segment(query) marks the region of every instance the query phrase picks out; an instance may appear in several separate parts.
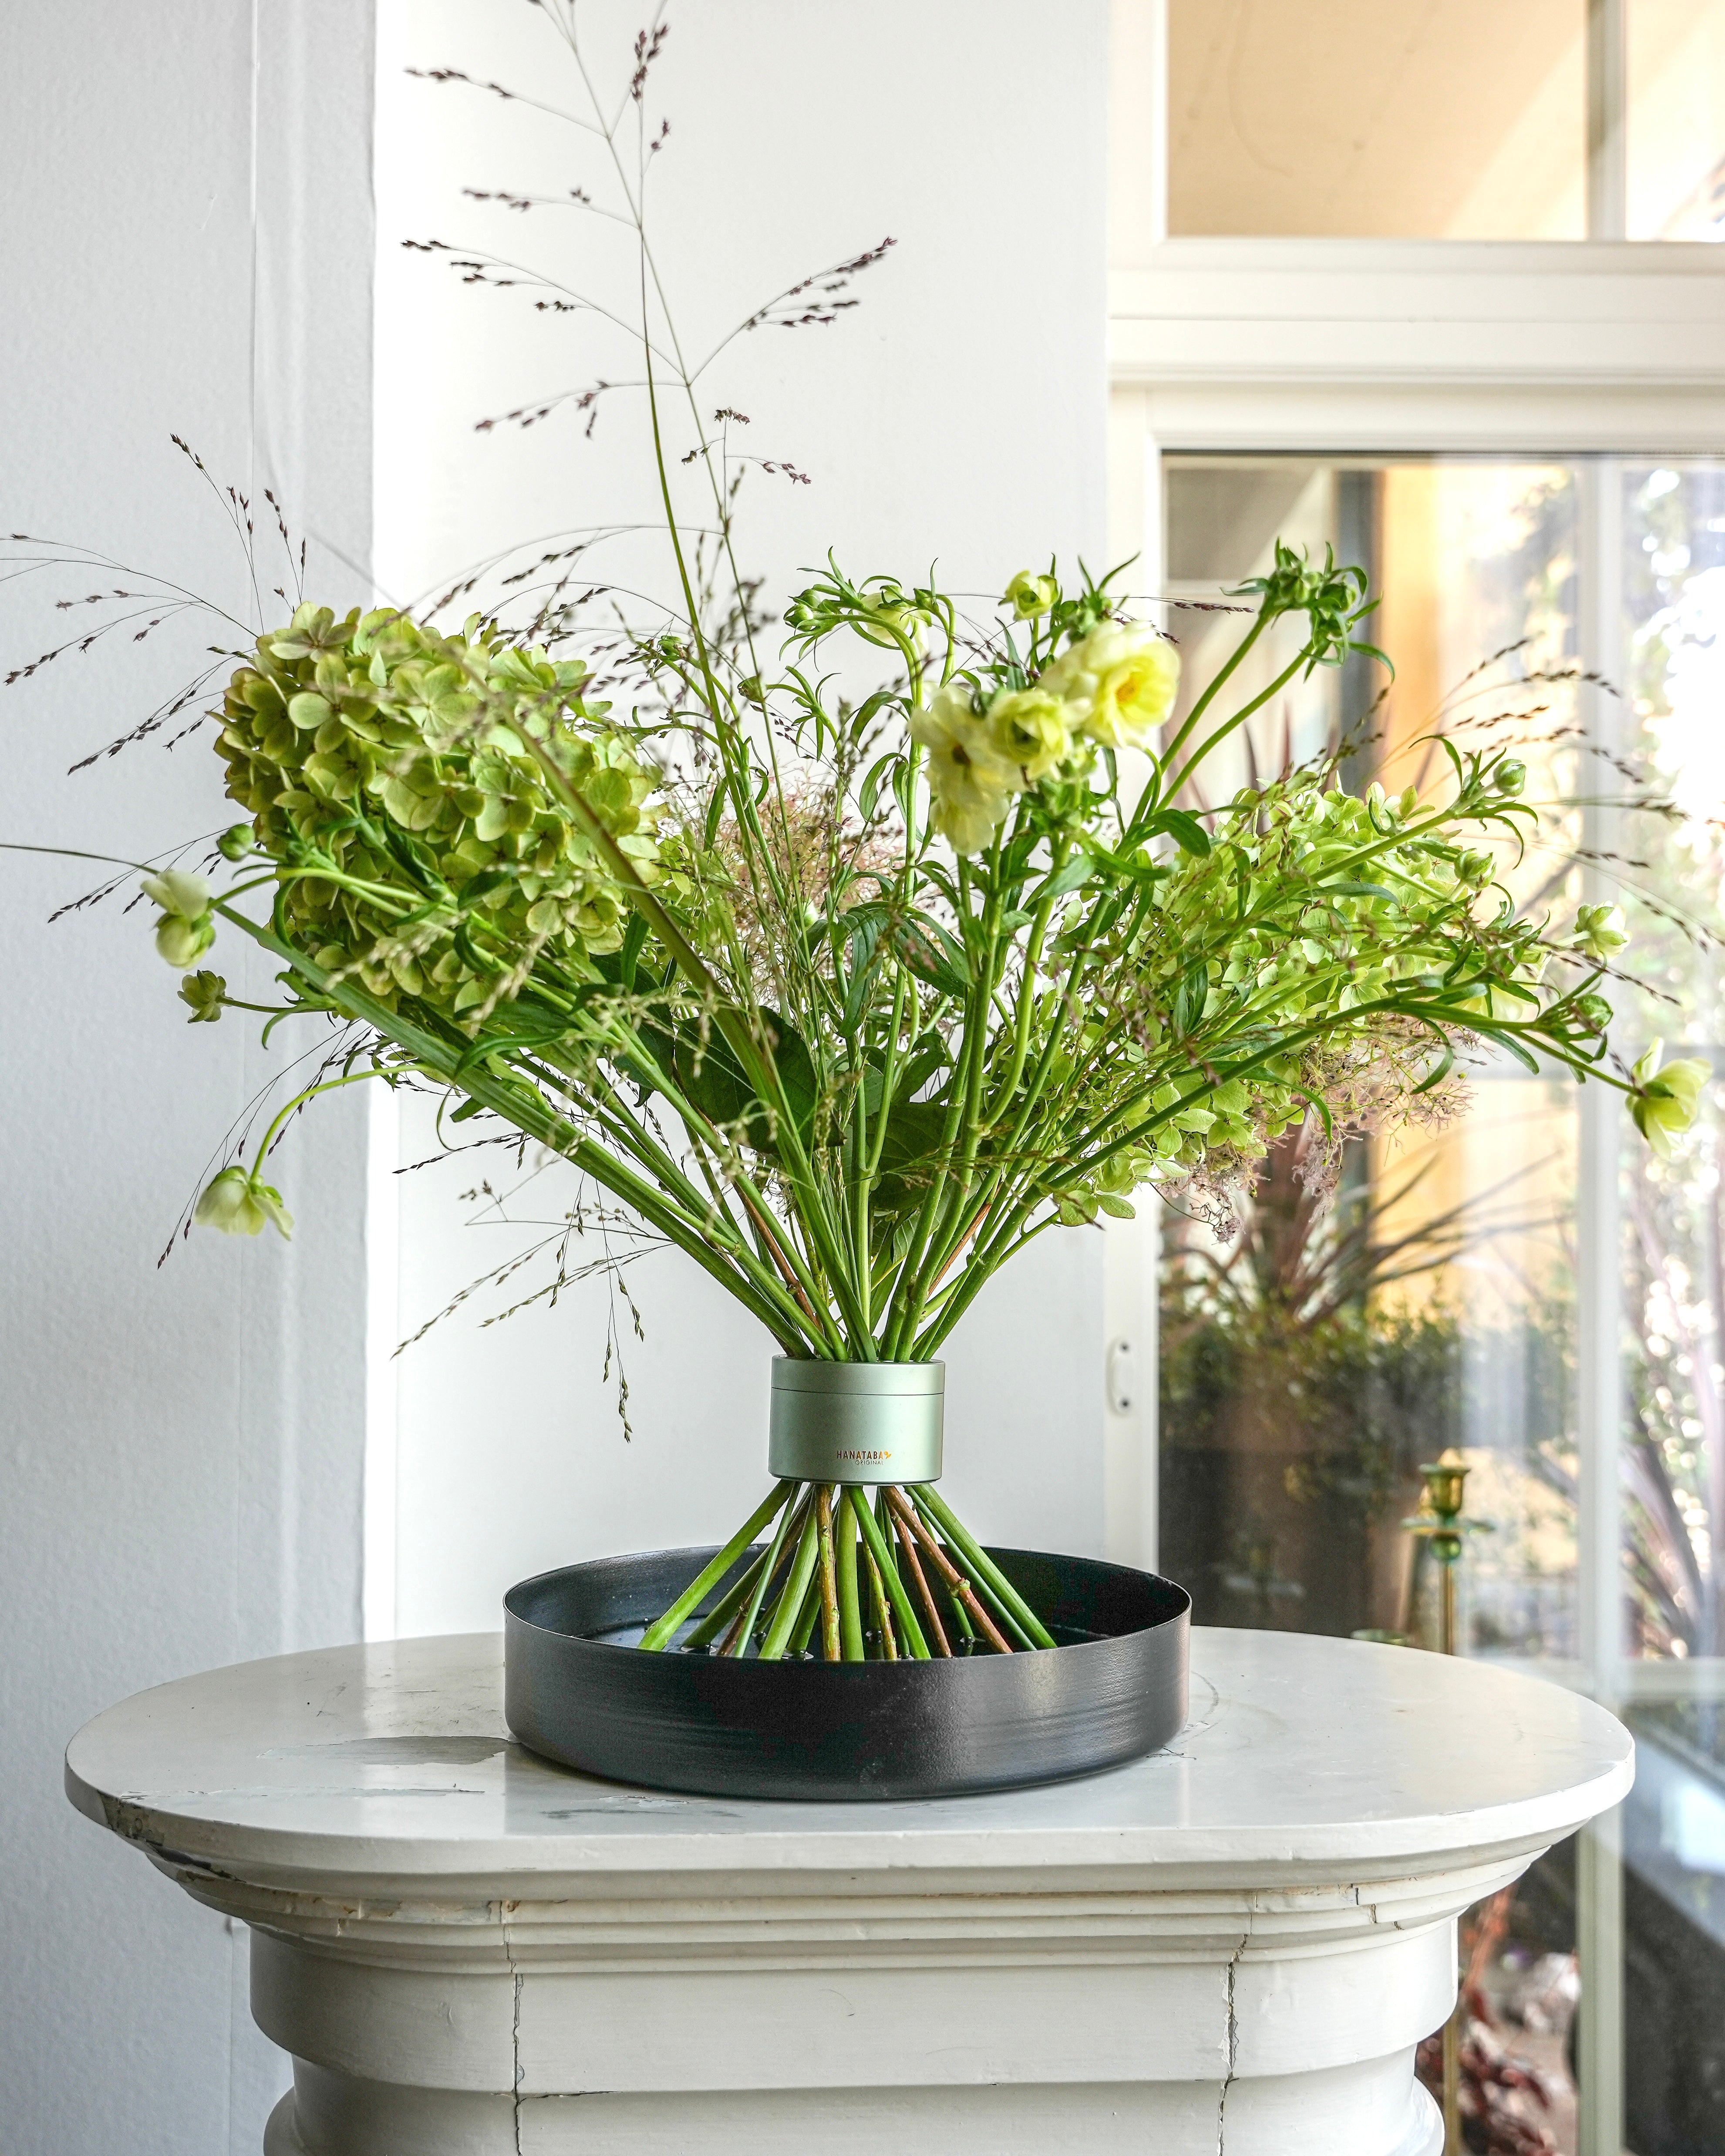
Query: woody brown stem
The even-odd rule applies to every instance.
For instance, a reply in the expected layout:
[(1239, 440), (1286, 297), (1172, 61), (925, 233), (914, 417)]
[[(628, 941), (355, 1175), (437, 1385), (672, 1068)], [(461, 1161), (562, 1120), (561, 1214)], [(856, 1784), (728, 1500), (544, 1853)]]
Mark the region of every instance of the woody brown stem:
[(865, 1542), (862, 1550), (866, 1561), (872, 1602), (884, 1659), (894, 1662), (899, 1658), (885, 1585), (872, 1548)]
[(938, 1655), (950, 1658), (952, 1651), (932, 1594), (918, 1559), (913, 1536), (906, 1525), (903, 1513), (893, 1506), (891, 1515), (916, 1594), (922, 1604)]
[(841, 1657), (832, 1511), (832, 1489), (822, 1484), (816, 1496), (819, 1541), (819, 1569), (823, 1653), (824, 1660), (836, 1663)]
[(762, 1211), (752, 1201), (747, 1192), (740, 1192), (744, 1205), (758, 1229), (769, 1253), (805, 1314), (814, 1322), (819, 1323), (814, 1310), (797, 1279), (794, 1271)]
[(992, 1646), (1001, 1654), (1013, 1652), (1009, 1643), (983, 1605), (969, 1580), (955, 1568), (921, 1517), (895, 1487), (886, 1494), (896, 1524), (907, 1528), (922, 1547), (944, 1581)]

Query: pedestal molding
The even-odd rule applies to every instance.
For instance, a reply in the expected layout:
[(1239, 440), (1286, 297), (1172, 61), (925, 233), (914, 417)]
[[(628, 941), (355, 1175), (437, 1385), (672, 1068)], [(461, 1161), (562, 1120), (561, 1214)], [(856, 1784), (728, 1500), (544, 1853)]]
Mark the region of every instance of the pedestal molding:
[(819, 2138), (829, 2156), (859, 2156), (906, 2135), (967, 2156), (1439, 2156), (1441, 2123), (1412, 2080), (1413, 2046), (1445, 2018), (1455, 1994), (1455, 1919), (1629, 1786), (1633, 1751), (1621, 1727), (1592, 1703), (1521, 1676), (1351, 1642), (1196, 1631), (1194, 1722), (1168, 1753), (1091, 1780), (992, 1797), (906, 1804), (745, 1804), (615, 1788), (545, 1766), (513, 1746), (501, 1726), (499, 1643), (468, 1638), (332, 1650), (187, 1681), (111, 1710), (74, 1740), (66, 1771), (74, 1802), (136, 1845), (194, 1898), (251, 1927), (254, 2016), (295, 2059), (295, 2093), (270, 2122), (269, 2156), (787, 2156)]

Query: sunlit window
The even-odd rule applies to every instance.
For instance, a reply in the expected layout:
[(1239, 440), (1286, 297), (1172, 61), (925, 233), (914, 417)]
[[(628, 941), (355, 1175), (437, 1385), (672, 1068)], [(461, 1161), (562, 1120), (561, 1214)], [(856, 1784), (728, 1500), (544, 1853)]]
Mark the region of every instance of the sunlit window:
[(1718, 0), (1630, 0), (1627, 13), (1628, 235), (1630, 239), (1712, 241), (1725, 237), (1725, 6)]
[(1482, 239), (1579, 239), (1586, 232), (1584, 0), (1171, 0), (1170, 8), (1168, 223), (1173, 234), (1357, 235)]
[[(1483, 1055), (1422, 1127), (1355, 1143), (1327, 1209), (1302, 1137), (1283, 1141), (1234, 1219), (1163, 1217), (1161, 1554), (1209, 1622), (1435, 1641), (1435, 1578), (1401, 1524), (1419, 1503), (1420, 1463), (1453, 1445), (1470, 1463), (1469, 1511), (1490, 1526), (1471, 1543), (1462, 1576), (1462, 1650), (1572, 1668), (1582, 1655), (1581, 1236), (1609, 1232), (1620, 1388), (1611, 1436), (1620, 1473), (1620, 1651), (1652, 1672), (1653, 1694), (1630, 1692), (1642, 1767), (1622, 1823), (1627, 2144), (1642, 2156), (1725, 2146), (1725, 2056), (1716, 2003), (1725, 1995), (1725, 1713), (1715, 1698), (1656, 1689), (1725, 1651), (1725, 1222), (1721, 1189), (1722, 1087), (1712, 1088), (1694, 1139), (1666, 1159), (1612, 1119), (1617, 1194), (1605, 1229), (1579, 1203), (1584, 1144), (1579, 1094), (1568, 1081)], [(1625, 1058), (1651, 1045), (1725, 1064), (1725, 465), (1709, 462), (1501, 463), (1180, 456), (1164, 472), (1171, 628), (1199, 652), (1238, 634), (1229, 590), (1266, 566), (1276, 534), (1368, 565), (1382, 595), (1378, 634), (1397, 673), (1360, 664), (1295, 684), (1258, 716), (1224, 787), (1339, 749), (1344, 782), (1391, 789), (1440, 777), (1438, 733), (1462, 746), (1513, 737), (1527, 763), (1538, 824), (1498, 868), (1507, 901), (1563, 922), (1602, 878), (1623, 907), (1631, 941), (1612, 988)], [(1558, 1851), (1476, 1922), (1479, 1984), (1546, 2093), (1522, 2110), (1565, 2156), (1580, 2145), (1568, 2029), (1579, 1986), (1574, 1852)], [(1608, 685), (1588, 680), (1579, 627), (1588, 608), (1615, 617), (1619, 670)]]

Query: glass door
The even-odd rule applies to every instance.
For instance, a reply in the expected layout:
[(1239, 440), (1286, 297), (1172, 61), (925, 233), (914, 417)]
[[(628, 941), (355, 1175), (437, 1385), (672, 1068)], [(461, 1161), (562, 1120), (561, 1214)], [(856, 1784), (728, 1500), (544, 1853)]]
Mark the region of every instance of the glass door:
[[(1420, 1463), (1455, 1445), (1470, 1464), (1469, 1511), (1491, 1524), (1471, 1545), (1461, 1582), (1462, 1651), (1521, 1662), (1594, 1691), (1629, 1716), (1642, 1748), (1642, 1775), (1620, 1822), (1548, 1858), (1473, 1924), (1469, 1998), (1478, 2092), (1507, 2147), (1605, 2149), (1585, 2123), (1587, 2087), (1621, 2071), (1628, 2149), (1648, 2156), (1725, 2148), (1725, 1370), (1720, 1086), (1712, 1086), (1697, 1135), (1667, 1158), (1626, 1127), (1604, 1090), (1476, 1056), (1459, 1091), (1399, 1134), (1361, 1131), (1326, 1173), (1311, 1132), (1285, 1139), (1228, 1218), (1164, 1209), (1160, 1296), (1161, 1564), (1193, 1589), (1199, 1621), (1435, 1641), (1435, 1580), (1401, 1522), (1418, 1507)], [(1700, 461), (1348, 459), (1183, 455), (1163, 459), (1168, 620), (1201, 680), (1240, 629), (1227, 593), (1262, 567), (1277, 535), (1365, 563), (1382, 597), (1378, 636), (1397, 665), (1317, 675), (1260, 713), (1224, 787), (1327, 752), (1354, 790), (1436, 777), (1440, 733), (1464, 746), (1512, 737), (1528, 767), (1538, 829), (1497, 867), (1507, 901), (1568, 926), (1581, 905), (1618, 905), (1631, 940), (1612, 983), (1621, 1055), (1703, 1055), (1725, 1076), (1725, 465)]]

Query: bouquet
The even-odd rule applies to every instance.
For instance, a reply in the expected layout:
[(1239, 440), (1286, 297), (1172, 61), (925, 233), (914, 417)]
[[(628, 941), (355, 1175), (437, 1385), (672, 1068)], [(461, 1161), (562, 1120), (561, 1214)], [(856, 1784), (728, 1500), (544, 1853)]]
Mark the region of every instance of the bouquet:
[[(1317, 1173), (1351, 1136), (1444, 1112), (1466, 1053), (1492, 1050), (1619, 1086), (1651, 1142), (1666, 1147), (1694, 1113), (1703, 1065), (1609, 1063), (1605, 978), (1624, 937), (1615, 909), (1584, 907), (1563, 934), (1517, 910), (1495, 873), (1530, 818), (1523, 766), (1507, 747), (1465, 753), (1446, 741), (1436, 790), (1346, 792), (1333, 757), (1206, 804), (1202, 782), (1220, 748), (1291, 681), (1358, 653), (1370, 603), (1360, 571), (1277, 547), (1271, 572), (1243, 588), (1238, 649), (1183, 705), (1178, 645), (1118, 596), (1119, 576), (1023, 569), (980, 621), (932, 578), (849, 574), (831, 557), (769, 626), (735, 562), (729, 410), (709, 416), (644, 276), (637, 339), (651, 465), (674, 580), (667, 602), (611, 637), (608, 679), (592, 663), (593, 592), (542, 604), (524, 631), (482, 608), (454, 627), (438, 611), (300, 604), (241, 654), (212, 715), (236, 821), (207, 860), (154, 868), (155, 942), (198, 1024), (230, 1008), (218, 944), (248, 937), (279, 963), (280, 1007), (333, 1033), (316, 1075), (198, 1197), (197, 1221), (234, 1234), (291, 1228), (270, 1155), (287, 1117), (321, 1094), (362, 1081), (437, 1088), (454, 1122), (484, 1116), (561, 1161), (722, 1285), (790, 1361), (928, 1364), (992, 1276), (1048, 1229), (1130, 1215), (1141, 1192), (1224, 1206), (1276, 1137), (1303, 1125)], [(1055, 1636), (932, 1486), (783, 1480), (644, 1634), (643, 1648), (838, 1660), (1047, 1649)], [(1287, 621), (1298, 649), (1255, 695), (1230, 694), (1248, 653)], [(614, 205), (646, 244), (642, 188), (617, 155)], [(679, 500), (690, 470), (709, 494), (698, 530)], [(645, 143), (641, 87), (657, 44), (639, 52), (631, 100)], [(620, 122), (594, 97), (595, 126), (616, 153)], [(879, 257), (879, 249), (830, 273), (827, 292)], [(765, 1534), (717, 1604), (690, 1618)], [(547, 11), (577, 51), (572, 8)]]

